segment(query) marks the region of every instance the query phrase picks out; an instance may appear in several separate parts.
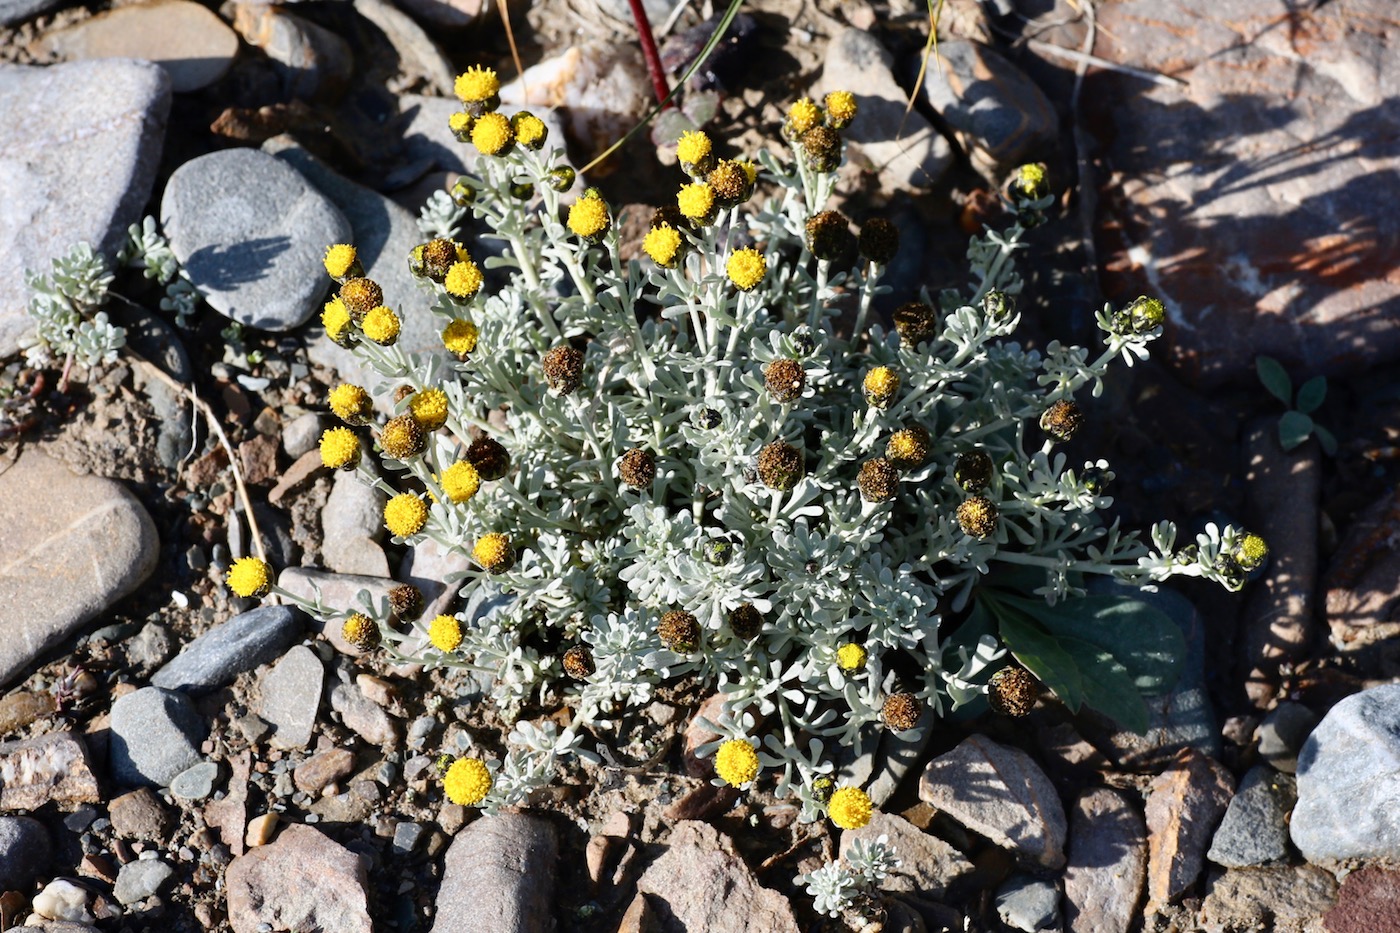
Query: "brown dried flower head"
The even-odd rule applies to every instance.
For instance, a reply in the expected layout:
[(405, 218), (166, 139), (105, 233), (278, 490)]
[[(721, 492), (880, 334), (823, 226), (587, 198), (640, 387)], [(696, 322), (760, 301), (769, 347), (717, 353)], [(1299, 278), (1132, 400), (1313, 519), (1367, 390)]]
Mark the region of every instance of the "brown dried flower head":
[(979, 449), (958, 454), (954, 461), (954, 480), (964, 492), (973, 492), (987, 487), (992, 479), (994, 466), (991, 457), (984, 451)]
[(379, 442), (384, 452), (394, 459), (406, 460), (422, 453), (426, 447), (426, 434), (421, 425), (411, 414), (404, 414), (389, 420), (380, 432)]
[(922, 705), (918, 698), (911, 693), (899, 692), (888, 696), (882, 706), (881, 717), (886, 726), (894, 731), (901, 732), (914, 728), (922, 712)]
[(1022, 717), (1028, 715), (1033, 709), (1037, 701), (1040, 691), (1038, 682), (1035, 677), (1022, 667), (1012, 666), (999, 671), (991, 678), (987, 696), (991, 708), (996, 714), (1014, 717)]
[(982, 496), (972, 496), (959, 505), (957, 512), (958, 523), (966, 534), (981, 539), (991, 536), (996, 530), (998, 519), (998, 509), (990, 499)]
[(1082, 426), (1084, 419), (1082, 411), (1074, 402), (1062, 399), (1055, 402), (1040, 417), (1040, 427), (1054, 440), (1062, 442), (1069, 441)]
[(401, 584), (392, 588), (389, 592), (388, 597), (390, 608), (395, 617), (401, 621), (412, 621), (417, 619), (421, 616), (425, 606), (423, 595), (417, 587), (410, 584)]
[(798, 400), (801, 396), (805, 386), (806, 371), (796, 359), (783, 358), (771, 361), (763, 370), (766, 389), (777, 402), (790, 403)]
[(930, 305), (920, 302), (909, 302), (897, 308), (893, 315), (894, 325), (902, 345), (912, 348), (936, 337), (938, 324), (936, 312)]
[(683, 610), (672, 610), (664, 613), (658, 625), (658, 634), (664, 646), (677, 653), (691, 653), (699, 647), (701, 631), (698, 621), (694, 615)]
[(487, 436), (480, 436), (470, 444), (466, 453), (466, 458), (476, 470), (482, 480), (493, 481), (503, 478), (508, 472), (510, 467), (510, 457), (506, 448), (497, 441)]
[(899, 245), (899, 231), (893, 223), (883, 217), (875, 217), (867, 221), (861, 228), (858, 241), (859, 254), (869, 261), (878, 265), (888, 265), (896, 256)]
[(803, 476), (804, 471), (802, 451), (783, 441), (774, 441), (760, 450), (757, 460), (757, 472), (764, 485), (774, 490), (783, 491), (791, 490)]
[(566, 674), (576, 680), (584, 680), (596, 672), (596, 666), (589, 648), (585, 645), (574, 645), (567, 650), (562, 657), (562, 666)]
[(763, 614), (751, 603), (744, 603), (734, 609), (729, 613), (728, 620), (730, 628), (736, 638), (746, 641), (758, 635), (763, 625)]
[(360, 277), (347, 280), (340, 288), (339, 297), (356, 324), (360, 323), (368, 312), (383, 304), (383, 292), (379, 285), (370, 279)]
[(858, 476), (858, 485), (863, 499), (870, 502), (883, 502), (892, 499), (897, 492), (899, 483), (899, 473), (895, 466), (886, 458), (874, 458), (862, 464)]
[(546, 380), (551, 389), (561, 395), (570, 395), (581, 386), (584, 357), (583, 352), (571, 346), (563, 345), (552, 348), (543, 356), (543, 367)]
[(649, 487), (656, 477), (656, 465), (652, 454), (647, 450), (640, 448), (633, 448), (624, 453), (619, 463), (619, 475), (625, 484), (634, 488), (644, 488)]

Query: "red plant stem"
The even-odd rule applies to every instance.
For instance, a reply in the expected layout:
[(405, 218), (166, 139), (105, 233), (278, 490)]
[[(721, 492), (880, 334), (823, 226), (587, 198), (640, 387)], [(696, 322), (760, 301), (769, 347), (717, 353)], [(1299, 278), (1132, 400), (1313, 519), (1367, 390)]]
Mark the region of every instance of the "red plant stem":
[[(649, 20), (641, 0), (628, 0), (637, 27), (647, 68), (659, 103), (665, 102), (670, 93)], [(667, 102), (663, 105), (669, 107), (675, 104)]]

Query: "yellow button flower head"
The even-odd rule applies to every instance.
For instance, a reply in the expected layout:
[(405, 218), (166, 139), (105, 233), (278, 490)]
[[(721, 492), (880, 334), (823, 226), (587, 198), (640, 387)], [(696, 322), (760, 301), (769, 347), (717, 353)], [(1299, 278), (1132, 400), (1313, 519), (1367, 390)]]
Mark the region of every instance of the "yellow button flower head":
[(328, 396), (328, 403), (333, 413), (342, 420), (353, 425), (365, 425), (373, 413), (372, 401), (366, 390), (356, 384), (342, 383), (334, 388)]
[(321, 320), (327, 336), (335, 343), (342, 346), (348, 346), (353, 343), (354, 333), (352, 319), (349, 311), (338, 296), (324, 305)]
[(479, 336), (479, 330), (473, 322), (465, 320), (454, 320), (448, 324), (442, 333), (443, 343), (447, 350), (462, 359), (475, 350)]
[(865, 397), (869, 405), (882, 410), (888, 408), (898, 393), (901, 381), (898, 373), (894, 368), (887, 366), (878, 366), (871, 369), (864, 378), (863, 389)]
[(441, 485), (446, 496), (454, 503), (462, 503), (471, 499), (479, 490), (481, 479), (477, 469), (468, 461), (458, 461), (446, 468), (441, 475)]
[(720, 160), (708, 175), (707, 181), (721, 206), (731, 207), (745, 201), (752, 192), (753, 183), (746, 169), (738, 162), (731, 160)]
[(886, 447), (885, 456), (898, 470), (913, 470), (923, 465), (927, 458), (931, 439), (927, 430), (919, 425), (912, 425), (891, 435)]
[(338, 281), (348, 277), (360, 274), (356, 248), (352, 245), (344, 244), (336, 244), (328, 247), (323, 261), (325, 269), (330, 276)]
[(325, 431), (320, 440), (320, 454), (324, 465), (333, 469), (352, 469), (358, 464), (361, 454), (361, 447), (358, 437), (349, 428), (335, 427)]
[(837, 664), (843, 671), (852, 672), (861, 670), (865, 666), (867, 659), (867, 651), (862, 645), (855, 643), (848, 643), (841, 646), (837, 652)]
[(270, 567), (263, 561), (254, 557), (236, 559), (226, 574), (225, 582), (234, 593), (244, 598), (261, 598), (269, 592), (271, 585)]
[(454, 616), (443, 614), (435, 617), (429, 625), (429, 639), (433, 646), (445, 653), (450, 653), (458, 648), (462, 640), (461, 624)]
[(475, 806), (481, 803), (489, 793), (493, 785), (492, 775), (484, 763), (477, 759), (463, 758), (456, 761), (449, 767), (444, 777), (444, 791), (450, 802), (463, 806)]
[(673, 268), (681, 255), (683, 240), (678, 231), (668, 223), (650, 230), (643, 241), (642, 248), (653, 261), (663, 268)]
[(462, 111), (452, 112), (448, 119), (449, 129), (459, 142), (465, 143), (470, 141), (474, 119), (471, 114)]
[(392, 346), (397, 340), (401, 330), (401, 323), (399, 317), (388, 307), (381, 305), (370, 310), (365, 316), (361, 326), (366, 337), (383, 346)]
[(448, 400), (444, 391), (434, 387), (425, 389), (411, 396), (408, 403), (409, 411), (425, 430), (436, 430), (446, 423)]
[(829, 125), (836, 129), (843, 129), (853, 121), (857, 113), (858, 108), (856, 98), (851, 92), (843, 90), (836, 90), (827, 94), (824, 100)]
[(828, 813), (833, 823), (841, 829), (850, 830), (860, 829), (869, 823), (872, 815), (872, 803), (868, 795), (861, 789), (852, 787), (844, 787), (836, 790), (832, 795), (828, 807)]
[(490, 573), (501, 573), (510, 568), (514, 558), (508, 536), (501, 533), (489, 533), (478, 540), (473, 548), (473, 558), (484, 569)]
[(713, 166), (715, 160), (712, 143), (708, 135), (700, 131), (687, 131), (682, 133), (677, 144), (677, 156), (683, 171), (693, 176), (701, 176), (707, 174)]
[(444, 280), (444, 287), (452, 297), (462, 300), (469, 300), (479, 292), (483, 283), (483, 277), (481, 271), (472, 260), (458, 260), (450, 267)]
[(698, 182), (683, 186), (678, 192), (677, 203), (683, 216), (698, 223), (707, 223), (712, 220), (715, 210), (715, 198), (713, 190), (707, 183)]
[(821, 108), (809, 98), (804, 97), (793, 103), (789, 110), (784, 126), (785, 135), (793, 136), (799, 136), (821, 123), (823, 116)]
[(753, 746), (748, 741), (741, 739), (732, 739), (723, 743), (716, 752), (714, 765), (717, 776), (731, 786), (738, 787), (753, 781), (758, 775), (760, 764)]
[(748, 247), (733, 252), (727, 261), (726, 270), (730, 281), (742, 291), (751, 291), (762, 282), (767, 270), (766, 259), (758, 250)]
[(609, 230), (611, 223), (607, 204), (595, 189), (590, 189), (571, 206), (568, 214), (567, 223), (570, 230), (581, 238), (591, 242), (597, 242)]
[(500, 82), (495, 70), (479, 66), (472, 66), (463, 73), (457, 76), (454, 82), (454, 93), (464, 103), (484, 103), (499, 95)]
[(1246, 571), (1252, 571), (1258, 569), (1269, 555), (1268, 545), (1263, 537), (1254, 533), (1248, 533), (1242, 537), (1232, 555), (1239, 567)]
[(386, 504), (384, 511), (386, 527), (394, 537), (407, 538), (417, 534), (425, 524), (428, 516), (428, 507), (417, 495), (410, 493), (401, 493), (391, 498)]
[(367, 651), (377, 647), (380, 642), (381, 635), (378, 626), (368, 617), (361, 613), (352, 613), (342, 626), (342, 635), (346, 642), (362, 650)]
[(546, 125), (541, 119), (527, 111), (520, 111), (511, 117), (511, 124), (516, 140), (528, 148), (537, 151), (542, 148), (547, 138), (548, 132)]
[(471, 142), (484, 155), (492, 156), (505, 154), (513, 143), (514, 135), (510, 122), (504, 115), (497, 113), (488, 113), (476, 120), (471, 130)]

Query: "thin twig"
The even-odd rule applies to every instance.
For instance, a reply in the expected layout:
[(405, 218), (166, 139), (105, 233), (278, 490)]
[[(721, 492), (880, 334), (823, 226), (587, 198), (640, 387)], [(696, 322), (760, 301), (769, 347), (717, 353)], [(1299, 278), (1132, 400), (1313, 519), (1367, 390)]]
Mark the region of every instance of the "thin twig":
[[(1133, 76), (1164, 86), (1173, 87), (1185, 87), (1189, 83), (1181, 79), (1166, 75), (1116, 63), (1084, 52), (1078, 52), (1038, 40), (1031, 40), (1026, 44), (1036, 51), (1060, 57), (1075, 62), (1084, 67), (1092, 66)], [(1094, 30), (1091, 24), (1091, 37)]]
[(657, 32), (663, 38), (668, 35), (675, 26), (685, 11), (693, 0), (678, 0), (666, 20)]
[(528, 85), (516, 42), (513, 35), (508, 0), (500, 0), (501, 6), (501, 15), (512, 57), (521, 85), (522, 100), (527, 106), (530, 101)]
[(637, 27), (646, 65), (657, 99), (662, 107), (675, 106), (670, 101), (671, 96), (648, 17), (641, 0), (628, 0)]
[(186, 396), (197, 410), (203, 415), (229, 456), (229, 465), (234, 477), (237, 495), (250, 528), (253, 544), (259, 558), (266, 562), (267, 556), (262, 537), (238, 463), (236, 454), (212, 409), (194, 394), (191, 388), (176, 380), (127, 346), (124, 352), (153, 376), (174, 390)]

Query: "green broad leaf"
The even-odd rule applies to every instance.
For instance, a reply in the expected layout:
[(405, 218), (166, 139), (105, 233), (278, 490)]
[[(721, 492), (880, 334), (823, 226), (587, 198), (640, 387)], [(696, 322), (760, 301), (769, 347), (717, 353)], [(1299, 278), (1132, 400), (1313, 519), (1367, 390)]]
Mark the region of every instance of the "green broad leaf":
[(1338, 443), (1331, 431), (1319, 425), (1314, 424), (1313, 428), (1313, 432), (1318, 439), (1320, 445), (1324, 453), (1330, 457), (1335, 457), (1338, 450)]
[(1321, 406), (1326, 397), (1327, 389), (1326, 379), (1322, 376), (1316, 376), (1304, 383), (1299, 390), (1295, 408), (1306, 415), (1311, 413)]
[(1256, 371), (1261, 382), (1268, 391), (1286, 405), (1292, 404), (1292, 385), (1291, 380), (1284, 368), (1277, 360), (1271, 357), (1261, 355), (1256, 358)]
[(1162, 611), (1129, 596), (1091, 596), (1062, 600), (1052, 607), (1034, 598), (1002, 596), (1003, 601), (1032, 616), (1057, 638), (1076, 638), (1102, 648), (1127, 669), (1138, 692), (1148, 697), (1170, 691), (1178, 681), (1186, 649), (1185, 640), (1178, 625)]
[(1073, 712), (1078, 712), (1084, 701), (1082, 680), (1079, 669), (1073, 657), (1061, 647), (1057, 639), (1026, 618), (1015, 612), (997, 611), (1001, 640), (1021, 664), (1039, 679)]
[(1095, 644), (1076, 638), (1060, 636), (1058, 640), (1061, 647), (1073, 658), (1081, 673), (1085, 705), (1109, 717), (1122, 726), (1140, 735), (1145, 733), (1149, 724), (1149, 711), (1129, 671), (1110, 654)]
[(1278, 426), (1280, 444), (1285, 451), (1290, 451), (1296, 448), (1306, 441), (1314, 429), (1314, 423), (1308, 415), (1295, 411), (1288, 411), (1281, 417)]

